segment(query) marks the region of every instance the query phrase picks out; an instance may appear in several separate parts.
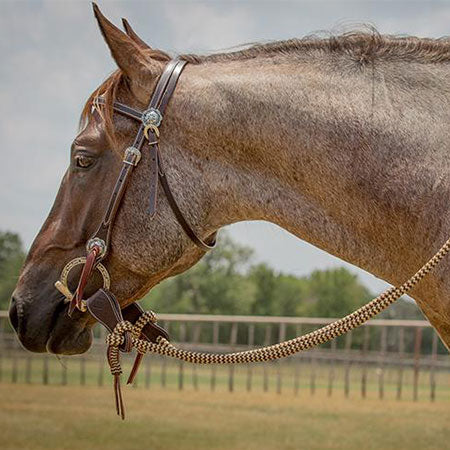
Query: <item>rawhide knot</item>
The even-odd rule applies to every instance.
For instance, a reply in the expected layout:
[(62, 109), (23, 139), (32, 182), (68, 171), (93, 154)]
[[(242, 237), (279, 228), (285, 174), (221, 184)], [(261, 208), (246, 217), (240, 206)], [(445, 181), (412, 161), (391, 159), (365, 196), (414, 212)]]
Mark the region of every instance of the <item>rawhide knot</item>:
[(130, 352), (132, 348), (132, 340), (131, 335), (134, 335), (133, 331), (134, 327), (129, 321), (124, 320), (117, 323), (112, 333), (108, 334), (106, 337), (106, 342), (109, 347), (115, 347), (125, 352)]

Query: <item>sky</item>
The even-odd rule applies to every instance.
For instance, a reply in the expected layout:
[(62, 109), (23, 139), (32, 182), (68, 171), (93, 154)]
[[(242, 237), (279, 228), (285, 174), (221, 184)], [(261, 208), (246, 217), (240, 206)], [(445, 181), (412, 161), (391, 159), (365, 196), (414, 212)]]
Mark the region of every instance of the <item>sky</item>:
[[(1, 155), (0, 190), (0, 229), (18, 232), (28, 248), (46, 217), (52, 204), (62, 177), (68, 165), (70, 144), (77, 132), (79, 115), (87, 96), (116, 68), (96, 25), (90, 2), (82, 0), (24, 1), (0, 0), (0, 151)], [(375, 25), (381, 33), (435, 37), (450, 34), (450, 1), (338, 1), (230, 1), (152, 1), (146, 0), (98, 1), (101, 11), (118, 26), (125, 16), (141, 37), (152, 46), (173, 54), (191, 52), (203, 53), (224, 50), (241, 44), (299, 37), (316, 32), (338, 32), (356, 28), (363, 23)], [(255, 249), (254, 262), (266, 262), (278, 271), (307, 276), (312, 270), (344, 266), (359, 276), (360, 280), (376, 294), (388, 286), (383, 281), (300, 240), (272, 224), (260, 222), (243, 222), (229, 227), (230, 234), (237, 241)]]

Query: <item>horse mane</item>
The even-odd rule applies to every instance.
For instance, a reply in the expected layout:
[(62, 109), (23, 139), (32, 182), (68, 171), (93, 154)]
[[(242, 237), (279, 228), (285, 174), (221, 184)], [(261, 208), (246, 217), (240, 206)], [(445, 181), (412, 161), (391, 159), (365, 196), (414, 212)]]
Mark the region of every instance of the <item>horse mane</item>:
[(250, 44), (241, 49), (235, 51), (203, 55), (187, 54), (180, 57), (193, 64), (199, 64), (205, 62), (217, 62), (235, 60), (245, 60), (260, 57), (271, 57), (279, 55), (292, 56), (299, 53), (317, 51), (331, 53), (345, 53), (353, 57), (360, 62), (367, 62), (380, 58), (393, 58), (407, 60), (413, 60), (428, 63), (450, 62), (450, 37), (432, 38), (421, 38), (413, 36), (382, 35), (373, 27), (365, 25), (363, 30), (346, 32), (338, 35), (333, 35), (329, 33), (308, 35), (302, 38), (295, 38), (287, 40)]
[[(412, 60), (424, 63), (441, 63), (450, 62), (450, 37), (432, 38), (420, 38), (412, 36), (381, 35), (374, 27), (366, 26), (362, 31), (353, 31), (335, 35), (324, 35), (314, 34), (303, 37), (265, 43), (248, 44), (238, 50), (204, 55), (190, 54), (179, 55), (179, 58), (193, 64), (246, 60), (260, 57), (289, 56), (310, 52), (345, 53), (362, 65), (378, 59), (391, 59)], [(94, 108), (104, 120), (107, 137), (114, 143), (113, 105), (120, 87), (128, 88), (126, 78), (119, 68), (109, 76), (90, 96), (83, 108), (80, 120), (80, 128), (84, 127), (91, 116)], [(171, 56), (159, 50), (150, 49), (146, 51), (149, 57), (162, 62), (168, 62)], [(100, 95), (105, 98), (105, 105), (100, 106), (95, 104), (95, 98)]]

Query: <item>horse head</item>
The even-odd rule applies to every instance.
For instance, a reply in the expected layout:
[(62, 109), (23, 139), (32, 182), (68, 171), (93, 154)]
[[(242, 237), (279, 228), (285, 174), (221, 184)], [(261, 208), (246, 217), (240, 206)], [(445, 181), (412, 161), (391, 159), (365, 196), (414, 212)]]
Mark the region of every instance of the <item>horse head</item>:
[[(63, 178), (52, 209), (31, 247), (13, 296), (10, 311), (10, 319), (23, 345), (31, 351), (70, 354), (82, 353), (89, 348), (92, 338), (91, 330), (94, 320), (87, 314), (76, 310), (70, 318), (67, 313), (67, 303), (54, 284), (66, 263), (84, 254), (86, 243), (101, 223), (122, 163), (124, 149), (130, 146), (137, 131), (137, 123), (129, 118), (114, 114), (111, 105), (117, 100), (141, 110), (145, 109), (157, 80), (170, 58), (164, 53), (150, 48), (134, 32), (125, 20), (125, 34), (108, 21), (94, 4), (94, 13), (104, 38), (119, 69), (106, 80), (88, 99), (82, 115), (80, 133), (75, 137), (70, 150), (70, 164)], [(151, 218), (148, 213), (149, 173), (148, 156), (144, 150), (141, 164), (134, 172), (118, 212), (112, 232), (109, 253), (103, 262), (107, 267), (112, 280), (112, 288), (122, 307), (138, 298), (163, 279), (184, 270), (192, 265), (204, 254), (183, 234), (166, 200), (160, 196), (156, 214)], [(191, 223), (199, 227), (203, 236), (216, 230), (202, 228), (202, 219), (208, 212), (208, 189), (199, 190), (197, 195), (189, 196), (190, 182), (185, 180), (182, 187), (187, 197), (179, 199)], [(167, 136), (162, 144), (168, 160), (182, 149), (183, 125), (169, 112), (164, 121), (163, 133)], [(96, 272), (86, 287), (85, 295), (89, 296), (101, 286), (102, 279)], [(68, 284), (73, 291), (81, 271), (79, 266), (69, 273)], [(95, 100), (100, 96), (106, 101), (102, 108)]]

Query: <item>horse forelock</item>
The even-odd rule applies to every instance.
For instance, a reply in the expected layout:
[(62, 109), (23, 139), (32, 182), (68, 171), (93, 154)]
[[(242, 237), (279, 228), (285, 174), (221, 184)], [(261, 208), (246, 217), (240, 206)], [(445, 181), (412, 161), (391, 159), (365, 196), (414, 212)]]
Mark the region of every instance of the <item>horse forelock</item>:
[[(83, 107), (79, 123), (79, 128), (83, 129), (92, 117), (95, 110), (103, 120), (107, 139), (113, 144), (116, 142), (115, 128), (113, 122), (113, 104), (117, 99), (119, 89), (123, 89), (129, 92), (129, 85), (124, 74), (121, 69), (117, 69), (90, 95)], [(147, 57), (154, 59), (160, 62), (168, 62), (170, 59), (170, 55), (158, 50), (149, 49), (144, 51)], [(105, 103), (100, 105), (96, 100), (100, 96), (104, 97)]]

